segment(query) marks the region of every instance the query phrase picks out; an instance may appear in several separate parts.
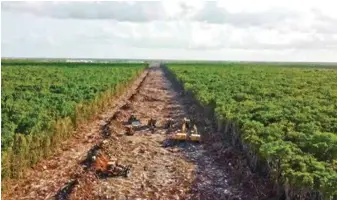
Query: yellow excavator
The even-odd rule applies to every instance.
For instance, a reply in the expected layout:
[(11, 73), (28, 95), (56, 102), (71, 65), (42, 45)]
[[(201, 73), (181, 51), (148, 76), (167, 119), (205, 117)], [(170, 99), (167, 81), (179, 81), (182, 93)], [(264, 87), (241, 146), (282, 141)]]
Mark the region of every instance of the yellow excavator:
[(181, 141), (187, 141), (200, 142), (201, 140), (200, 135), (197, 130), (197, 128), (195, 124), (192, 126), (190, 119), (184, 118), (182, 122), (182, 125), (181, 132), (179, 132), (170, 137), (170, 139)]

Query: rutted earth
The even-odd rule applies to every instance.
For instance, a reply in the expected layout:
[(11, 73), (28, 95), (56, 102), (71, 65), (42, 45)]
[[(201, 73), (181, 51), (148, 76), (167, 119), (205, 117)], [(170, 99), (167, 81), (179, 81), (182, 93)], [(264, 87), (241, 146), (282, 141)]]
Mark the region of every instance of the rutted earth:
[[(128, 99), (120, 99), (120, 105), (105, 114), (106, 120), (95, 120), (92, 126), (84, 126), (85, 140), (79, 140), (68, 149), (47, 161), (41, 162), (36, 169), (30, 171), (27, 179), (16, 186), (6, 199), (142, 199), (256, 199), (272, 199), (271, 184), (266, 180), (250, 172), (243, 155), (239, 151), (220, 141), (215, 129), (209, 121), (197, 107), (190, 98), (185, 95), (170, 82), (161, 68), (157, 67), (148, 68), (148, 74), (138, 87), (137, 80), (134, 86), (136, 92), (132, 95), (127, 95)], [(93, 170), (86, 169), (83, 160), (90, 148), (103, 139), (105, 142), (99, 150), (112, 159), (118, 159), (118, 163), (132, 166), (130, 177), (112, 177), (102, 178), (97, 176)], [(178, 123), (185, 117), (195, 120), (204, 142), (200, 144), (187, 142), (173, 143), (167, 140), (168, 135), (173, 134), (179, 129)], [(123, 126), (131, 115), (135, 115), (145, 126), (150, 118), (157, 119), (157, 127), (153, 133), (146, 127), (137, 130), (133, 136), (125, 135)], [(169, 118), (174, 119), (175, 125), (172, 131), (168, 131), (162, 127)], [(57, 167), (50, 167), (51, 163), (56, 163)], [(63, 161), (67, 156), (67, 162)], [(108, 135), (105, 139), (103, 135)]]

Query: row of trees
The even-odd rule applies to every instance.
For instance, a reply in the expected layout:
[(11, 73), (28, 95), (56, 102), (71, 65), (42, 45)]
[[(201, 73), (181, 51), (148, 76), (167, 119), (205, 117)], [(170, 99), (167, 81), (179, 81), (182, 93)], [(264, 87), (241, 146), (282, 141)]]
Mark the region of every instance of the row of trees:
[(215, 109), (217, 117), (232, 122), (240, 129), (239, 136), (243, 142), (249, 146), (252, 151), (267, 163), (271, 173), (277, 182), (293, 188), (309, 191), (315, 190), (324, 193), (326, 197), (337, 195), (337, 85), (337, 70), (329, 69), (289, 67), (241, 64), (211, 65), (176, 64), (168, 66), (183, 83), (186, 90), (191, 90), (203, 105), (207, 105), (214, 101), (216, 105)]
[(59, 145), (60, 141), (64, 140), (70, 137), (73, 130), (76, 126), (107, 107), (111, 101), (113, 96), (119, 93), (144, 69), (144, 65), (140, 64), (98, 64), (64, 63), (60, 62), (54, 63), (17, 63), (13, 62), (5, 62), (2, 67), (2, 91), (1, 100), (2, 132), (1, 136), (2, 140), (2, 177), (5, 178), (9, 177), (14, 178), (22, 176), (25, 168), (34, 165), (40, 158), (45, 157), (51, 154), (53, 149)]

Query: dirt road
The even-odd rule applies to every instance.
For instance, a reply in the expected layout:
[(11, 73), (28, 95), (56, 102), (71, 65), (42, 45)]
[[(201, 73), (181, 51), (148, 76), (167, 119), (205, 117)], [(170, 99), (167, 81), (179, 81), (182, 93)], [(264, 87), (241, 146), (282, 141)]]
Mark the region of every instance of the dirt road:
[[(217, 135), (215, 130), (202, 113), (197, 108), (190, 97), (186, 96), (170, 82), (161, 68), (153, 67), (148, 70), (148, 74), (142, 83), (136, 87), (134, 94), (122, 101), (122, 106), (105, 115), (110, 115), (106, 121), (96, 120), (94, 127), (85, 127), (91, 131), (85, 130), (87, 140), (78, 142), (74, 148), (39, 165), (48, 168), (39, 173), (40, 168), (35, 170), (38, 175), (34, 178), (28, 178), (24, 189), (19, 188), (7, 198), (13, 199), (145, 199), (271, 199), (270, 184), (265, 180), (251, 173), (242, 154), (237, 150), (222, 142), (216, 137), (208, 138), (204, 137), (206, 142), (200, 144), (184, 142), (180, 143), (172, 143), (167, 140), (168, 135), (173, 134), (179, 127), (169, 132), (162, 127), (168, 118), (173, 118), (176, 123), (186, 117), (195, 120), (202, 135)], [(118, 159), (118, 163), (132, 166), (130, 177), (113, 177), (103, 178), (99, 177), (83, 162), (84, 154), (100, 140), (106, 141), (99, 149), (110, 158)], [(153, 132), (147, 128), (139, 128), (133, 136), (128, 136), (123, 133), (123, 126), (130, 116), (134, 115), (145, 125), (150, 118), (156, 119), (159, 127)], [(49, 165), (54, 162), (64, 167), (53, 168)], [(61, 163), (65, 156), (68, 156), (67, 163)], [(69, 155), (77, 155), (76, 159)], [(33, 169), (30, 174), (35, 174)]]

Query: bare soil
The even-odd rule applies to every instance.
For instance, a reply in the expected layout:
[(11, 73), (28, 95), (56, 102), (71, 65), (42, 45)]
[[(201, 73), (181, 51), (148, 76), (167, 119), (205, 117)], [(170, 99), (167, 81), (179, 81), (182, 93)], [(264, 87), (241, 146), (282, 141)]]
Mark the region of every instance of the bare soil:
[[(251, 172), (242, 153), (221, 139), (209, 119), (198, 109), (193, 100), (178, 89), (169, 80), (161, 68), (156, 66), (149, 68), (144, 81), (140, 78), (129, 92), (119, 101), (118, 105), (105, 113), (101, 119), (97, 119), (83, 128), (78, 134), (78, 139), (68, 143), (63, 151), (50, 159), (41, 162), (36, 168), (31, 170), (26, 179), (12, 185), (11, 193), (6, 194), (5, 199), (171, 199), (250, 199), (271, 199), (273, 195), (271, 185), (267, 180), (256, 175)], [(104, 144), (100, 146), (100, 150), (111, 159), (117, 159), (120, 164), (132, 166), (130, 177), (98, 177), (85, 161), (87, 155), (94, 146), (104, 139)], [(202, 135), (203, 142), (199, 143), (185, 142), (173, 142), (167, 139), (169, 135), (176, 133), (180, 127), (178, 123), (185, 117), (195, 120), (199, 131)], [(134, 135), (130, 136), (124, 135), (124, 126), (131, 114), (135, 115), (145, 126), (150, 118), (157, 119), (157, 127), (154, 132), (144, 126), (135, 131)], [(174, 119), (175, 125), (171, 132), (163, 128), (164, 123), (170, 118)]]

